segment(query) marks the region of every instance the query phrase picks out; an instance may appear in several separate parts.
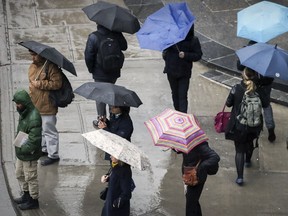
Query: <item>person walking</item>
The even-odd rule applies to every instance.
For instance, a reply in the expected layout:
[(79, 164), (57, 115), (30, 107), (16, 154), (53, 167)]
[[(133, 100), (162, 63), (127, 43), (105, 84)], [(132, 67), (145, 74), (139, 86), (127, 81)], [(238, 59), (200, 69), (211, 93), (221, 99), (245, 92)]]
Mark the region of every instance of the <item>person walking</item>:
[(49, 97), (49, 92), (61, 88), (62, 80), (61, 69), (55, 64), (49, 61), (36, 53), (32, 51), (29, 51), (32, 57), (33, 61), (29, 68), (28, 76), (29, 78), (29, 83), (30, 95), (33, 103), (40, 113), (42, 120), (42, 150), (43, 154), (48, 155), (48, 158), (42, 161), (41, 160), (41, 165), (46, 166), (54, 163), (59, 161), (59, 134), (56, 127), (57, 119), (56, 115), (58, 112), (58, 107), (54, 106)]
[[(253, 81), (257, 73), (253, 70), (246, 67), (243, 72), (243, 80), (239, 83), (233, 86), (227, 98), (226, 103), (226, 107), (232, 107), (231, 116), (225, 131), (225, 138), (234, 140), (235, 149), (236, 153), (235, 156), (235, 160), (237, 175), (236, 183), (240, 186), (244, 183), (243, 177), (244, 167), (244, 162), (246, 159), (246, 167), (251, 167), (251, 158), (253, 153), (254, 147), (253, 141), (258, 138), (261, 131), (263, 127), (263, 120), (261, 111), (260, 107), (260, 124), (257, 126), (252, 128), (248, 126), (242, 126), (237, 119), (239, 115), (242, 101), (244, 95), (255, 94), (256, 90), (256, 86)], [(261, 101), (261, 105), (264, 109), (269, 105), (269, 102), (263, 99), (263, 95), (259, 95)]]
[(188, 107), (188, 91), (191, 77), (192, 73), (193, 62), (199, 61), (203, 55), (201, 47), (199, 40), (194, 34), (194, 26), (193, 24), (185, 39), (170, 47), (166, 49), (162, 52), (162, 56), (165, 62), (165, 65), (163, 73), (167, 73), (167, 78), (171, 89), (172, 95), (173, 105), (176, 110), (182, 112), (187, 113)]
[(219, 164), (220, 158), (218, 154), (214, 150), (210, 148), (208, 142), (205, 141), (194, 148), (187, 154), (178, 151), (174, 149), (171, 149), (178, 154), (183, 154), (182, 171), (182, 176), (184, 173), (184, 167), (190, 167), (198, 165), (197, 170), (198, 184), (193, 186), (185, 185), (186, 191), (185, 189), (186, 203), (186, 216), (202, 216), (202, 212), (201, 207), (199, 200), (205, 183), (208, 175), (212, 175), (216, 174), (219, 168)]
[[(111, 113), (110, 118), (109, 120), (105, 118), (106, 119), (101, 118), (97, 125), (99, 129), (103, 129), (119, 136), (129, 141), (131, 141), (131, 137), (134, 129), (133, 124), (133, 123), (129, 114), (130, 110), (130, 107), (118, 106), (111, 106)], [(105, 158), (106, 160), (110, 160), (110, 155), (107, 153), (105, 153)]]
[[(275, 130), (275, 124), (273, 115), (273, 111), (272, 107), (270, 103), (271, 99), (271, 94), (272, 86), (274, 79), (274, 78), (269, 77), (265, 77), (258, 73), (257, 73), (255, 77), (254, 82), (256, 85), (256, 90), (258, 94), (262, 95), (262, 97), (265, 97), (265, 100), (269, 101), (269, 105), (265, 108), (263, 108), (264, 117), (265, 125), (268, 131), (268, 140), (273, 143), (276, 139)], [(238, 70), (243, 72), (245, 68), (245, 66), (241, 64), (239, 58), (237, 61), (237, 68)], [(257, 42), (250, 40), (246, 46), (250, 46), (257, 43)]]
[(130, 165), (123, 162), (112, 156), (111, 157), (111, 170), (105, 175), (101, 176), (101, 182), (104, 183), (108, 182), (108, 190), (105, 201), (104, 206), (102, 210), (101, 216), (130, 216), (130, 200), (132, 196), (131, 192), (132, 178), (132, 173)]
[(24, 90), (18, 90), (13, 97), (13, 101), (15, 102), (17, 111), (20, 115), (17, 128), (17, 136), (21, 132), (27, 133), (28, 138), (25, 143), (20, 146), (15, 146), (16, 158), (16, 177), (24, 194), (20, 197), (13, 200), (16, 202), (21, 210), (35, 209), (39, 208), (39, 201), (38, 203), (39, 193), (38, 177), (37, 168), (38, 160), (42, 155), (41, 151), (42, 123), (41, 117), (38, 111), (34, 106), (32, 102), (28, 93)]
[[(119, 64), (119, 67), (115, 66), (116, 68), (109, 70), (104, 68), (104, 66), (99, 59), (104, 59), (104, 58), (102, 50), (102, 46), (105, 50), (105, 46), (101, 43), (108, 38), (111, 40), (116, 41), (120, 48), (119, 54), (116, 54), (116, 56), (119, 56), (119, 61), (124, 61), (124, 56), (121, 50), (123, 51), (127, 50), (128, 45), (126, 40), (121, 32), (113, 32), (103, 26), (98, 24), (97, 27), (97, 31), (91, 33), (88, 37), (84, 54), (85, 56), (85, 62), (88, 69), (89, 73), (91, 73), (95, 82), (106, 82), (110, 83), (115, 84), (117, 80), (120, 76), (122, 67), (121, 62), (119, 63), (117, 59), (108, 57), (106, 59), (114, 59), (113, 61), (105, 63), (109, 65)], [(101, 103), (96, 101), (97, 116), (97, 120), (93, 120), (93, 126), (97, 128), (98, 122), (100, 118), (106, 118), (107, 116), (106, 107), (106, 103)]]

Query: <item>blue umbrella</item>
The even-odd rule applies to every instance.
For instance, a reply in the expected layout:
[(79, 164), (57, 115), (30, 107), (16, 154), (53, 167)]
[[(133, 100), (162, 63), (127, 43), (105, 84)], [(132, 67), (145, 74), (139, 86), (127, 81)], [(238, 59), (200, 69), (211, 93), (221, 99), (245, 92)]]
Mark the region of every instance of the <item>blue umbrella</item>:
[(266, 1), (262, 1), (258, 3), (244, 9), (238, 12), (237, 17), (237, 36), (248, 39), (258, 42), (266, 42), (288, 31), (288, 8), (284, 6), (274, 3)]
[(284, 80), (288, 80), (288, 52), (282, 49), (277, 47), (277, 45), (273, 45), (264, 43), (256, 43), (256, 44), (239, 49), (236, 53), (240, 60), (241, 64), (252, 69), (266, 77), (271, 77), (278, 78)]
[(162, 8), (154, 13), (148, 16), (144, 24), (140, 30), (136, 34), (141, 48), (145, 49), (149, 49), (161, 51), (185, 39), (185, 38), (193, 24), (195, 20), (195, 18), (185, 2), (180, 3), (171, 3), (166, 5)]

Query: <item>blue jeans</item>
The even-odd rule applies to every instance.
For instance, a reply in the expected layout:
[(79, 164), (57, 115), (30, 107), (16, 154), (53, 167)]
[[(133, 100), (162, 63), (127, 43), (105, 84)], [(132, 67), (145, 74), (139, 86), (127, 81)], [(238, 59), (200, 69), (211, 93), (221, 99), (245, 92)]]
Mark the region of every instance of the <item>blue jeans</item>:
[(188, 92), (190, 80), (190, 77), (175, 77), (168, 74), (167, 73), (167, 77), (170, 85), (172, 95), (173, 105), (175, 109), (176, 110), (185, 113), (187, 113), (188, 105)]

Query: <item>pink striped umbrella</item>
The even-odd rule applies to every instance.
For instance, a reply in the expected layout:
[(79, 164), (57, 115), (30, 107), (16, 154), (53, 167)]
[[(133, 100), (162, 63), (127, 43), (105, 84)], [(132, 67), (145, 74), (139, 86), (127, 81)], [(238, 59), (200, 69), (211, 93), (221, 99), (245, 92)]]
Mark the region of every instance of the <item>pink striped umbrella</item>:
[(193, 114), (188, 114), (177, 111), (170, 109), (166, 109), (161, 113), (154, 117), (144, 122), (151, 135), (154, 143), (157, 146), (162, 146), (172, 148), (185, 153), (189, 153), (193, 148), (207, 140), (209, 140), (205, 133), (200, 127), (199, 122)]

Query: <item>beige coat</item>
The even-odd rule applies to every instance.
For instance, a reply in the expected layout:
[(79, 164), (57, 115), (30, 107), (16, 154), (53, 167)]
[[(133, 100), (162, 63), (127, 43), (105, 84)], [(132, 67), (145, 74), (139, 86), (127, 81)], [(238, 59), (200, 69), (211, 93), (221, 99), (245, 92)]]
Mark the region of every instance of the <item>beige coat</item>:
[[(42, 115), (56, 115), (58, 111), (58, 107), (55, 107), (51, 102), (49, 98), (49, 94), (50, 90), (55, 90), (59, 89), (62, 85), (62, 77), (60, 71), (60, 70), (56, 64), (50, 63), (47, 62), (46, 66), (33, 64), (33, 63), (30, 65), (28, 74), (29, 80), (29, 88), (30, 92), (29, 93), (31, 97), (33, 103), (40, 113)], [(37, 87), (34, 86), (30, 83), (35, 80), (37, 80)], [(45, 69), (45, 67), (48, 67), (48, 76), (46, 76)]]

